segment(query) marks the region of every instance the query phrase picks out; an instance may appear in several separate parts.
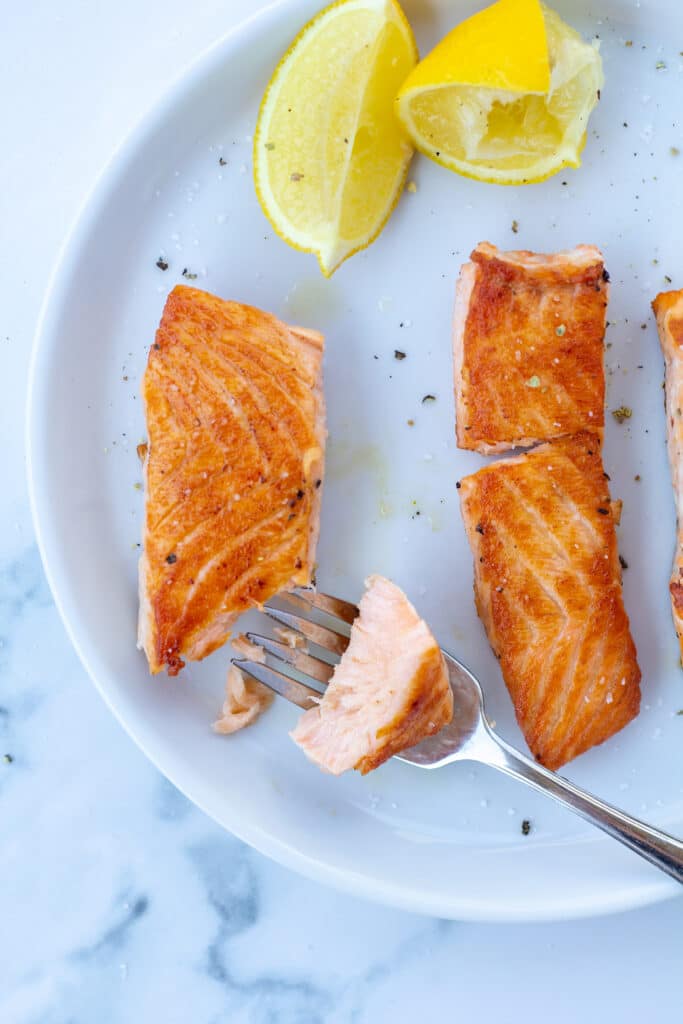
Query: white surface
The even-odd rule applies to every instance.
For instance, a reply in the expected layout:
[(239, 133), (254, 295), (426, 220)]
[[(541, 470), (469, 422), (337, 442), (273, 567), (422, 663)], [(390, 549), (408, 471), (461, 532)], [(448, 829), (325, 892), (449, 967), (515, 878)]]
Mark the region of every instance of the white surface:
[(190, 25), (186, 3), (149, 1), (142, 11), (128, 0), (101, 7), (65, 0), (56, 19), (51, 3), (13, 10), (6, 22), (7, 53), (0, 70), (4, 96), (15, 97), (21, 80), (21, 101), (3, 105), (6, 150), (0, 170), (0, 209), (7, 246), (0, 284), (3, 314), (0, 346), (5, 394), (0, 410), (4, 463), (0, 580), (2, 699), (2, 742), (15, 761), (0, 771), (0, 903), (5, 923), (0, 941), (0, 1019), (25, 1024), (60, 1022), (215, 1021), (342, 1022), (413, 1021), (417, 1013), (432, 1019), (456, 1000), (460, 1016), (473, 1017), (483, 990), (490, 1019), (538, 1021), (577, 1021), (675, 1019), (681, 1000), (680, 953), (683, 929), (679, 902), (593, 922), (523, 927), (446, 924), (360, 903), (293, 876), (234, 841), (180, 798), (134, 748), (97, 697), (71, 651), (45, 588), (28, 521), (20, 434), (28, 353), (36, 312), (59, 243), (85, 191), (113, 146), (181, 64), (225, 29), (237, 6), (194, 4)]
[[(290, 250), (273, 234), (258, 206), (251, 180), (251, 141), (258, 103), (272, 68), (296, 30), (318, 6), (317, 0), (293, 0), (264, 12), (210, 51), (170, 92), (117, 154), (83, 213), (58, 270), (37, 349), (30, 426), (35, 503), (50, 580), (80, 655), (118, 717), (167, 776), (222, 824), (282, 862), (366, 896), (424, 912), (479, 919), (545, 919), (637, 906), (677, 891), (674, 883), (547, 800), (490, 771), (457, 766), (428, 775), (393, 761), (368, 778), (325, 776), (304, 760), (287, 735), (296, 713), (281, 702), (253, 729), (227, 740), (208, 731), (221, 703), (227, 652), (187, 668), (177, 679), (150, 681), (145, 659), (134, 647), (141, 507), (136, 443), (145, 432), (138, 393), (147, 353), (167, 292), (187, 268), (206, 289), (260, 306), (324, 332), (329, 438), (318, 569), (320, 589), (355, 599), (368, 572), (383, 572), (405, 587), (445, 647), (451, 647), (482, 679), (490, 713), (504, 736), (522, 744), (509, 699), (471, 599), (471, 555), (460, 520), (455, 480), (483, 461), (454, 447), (449, 322), (454, 275), (469, 250), (481, 237), (540, 250), (599, 240), (612, 276), (608, 407), (626, 402), (637, 411), (629, 425), (608, 424), (605, 458), (615, 495), (625, 499), (621, 543), (629, 564), (625, 590), (645, 678), (643, 713), (625, 733), (566, 768), (567, 776), (632, 811), (674, 829), (683, 827), (683, 786), (676, 770), (681, 738), (678, 654), (666, 591), (674, 531), (647, 529), (658, 509), (671, 508), (671, 484), (663, 447), (659, 357), (648, 302), (676, 261), (678, 234), (661, 228), (679, 215), (678, 160), (669, 154), (675, 90), (656, 64), (661, 51), (675, 80), (681, 76), (663, 47), (667, 22), (629, 11), (599, 26), (584, 4), (573, 4), (573, 20), (588, 35), (599, 29), (609, 85), (594, 118), (582, 169), (532, 188), (504, 189), (463, 180), (418, 157), (410, 171), (418, 192), (406, 195), (379, 241), (325, 282), (312, 258)], [(448, 3), (413, 21), (423, 49), (447, 29)], [(249, 787), (225, 784), (248, 771)], [(524, 817), (532, 821), (531, 836), (520, 833)], [(627, 223), (619, 218), (632, 203), (636, 212)], [(170, 264), (165, 272), (155, 266), (160, 253)], [(408, 353), (400, 364), (393, 356), (396, 346)], [(632, 479), (642, 469), (646, 486)], [(634, 34), (640, 46), (623, 45)]]

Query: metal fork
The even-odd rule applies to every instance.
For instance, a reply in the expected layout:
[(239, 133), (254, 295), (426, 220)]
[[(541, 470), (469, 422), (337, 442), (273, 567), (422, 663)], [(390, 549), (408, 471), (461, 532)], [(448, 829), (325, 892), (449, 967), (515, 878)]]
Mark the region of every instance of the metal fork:
[[(497, 736), (486, 717), (480, 684), (464, 665), (446, 651), (442, 651), (448, 669), (454, 700), (453, 720), (437, 734), (398, 755), (398, 759), (424, 769), (440, 768), (457, 761), (470, 761), (492, 766), (546, 794), (592, 823), (683, 884), (683, 841), (642, 822), (598, 799), (557, 774), (534, 762)], [(336, 664), (348, 646), (350, 627), (358, 613), (357, 606), (331, 596), (302, 588), (277, 598), (284, 608), (268, 602), (263, 609), (294, 642), (275, 639), (250, 632), (247, 637), (266, 651), (267, 664), (241, 659), (232, 659), (242, 672), (303, 709), (308, 709), (318, 704)], [(331, 621), (329, 626), (315, 620), (316, 611)], [(292, 670), (306, 678), (306, 683), (291, 674)], [(319, 655), (310, 651), (310, 642), (319, 649)]]

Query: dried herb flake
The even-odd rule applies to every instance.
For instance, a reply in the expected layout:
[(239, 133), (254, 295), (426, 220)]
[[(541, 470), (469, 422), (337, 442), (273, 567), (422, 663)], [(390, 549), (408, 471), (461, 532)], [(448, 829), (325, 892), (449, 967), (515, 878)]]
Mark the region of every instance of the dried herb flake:
[(612, 415), (617, 422), (621, 424), (632, 417), (632, 409), (627, 406), (623, 405), (611, 411)]

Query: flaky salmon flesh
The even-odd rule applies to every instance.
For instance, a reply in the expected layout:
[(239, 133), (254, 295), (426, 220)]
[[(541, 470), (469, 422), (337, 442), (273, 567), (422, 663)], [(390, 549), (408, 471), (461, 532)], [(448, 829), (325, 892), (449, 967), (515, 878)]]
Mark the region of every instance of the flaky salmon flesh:
[(271, 314), (180, 285), (170, 292), (149, 357), (142, 388), (148, 436), (144, 465), (145, 511), (142, 555), (139, 567), (139, 644), (145, 650), (152, 674), (165, 669), (174, 676), (187, 660), (201, 659), (224, 643), (237, 616), (291, 586), (311, 584), (318, 533), (326, 430), (322, 378), (323, 335), (287, 325)]
[(613, 508), (602, 463), (599, 436), (584, 431), (576, 436), (541, 445), (530, 453), (498, 461), (463, 479), (460, 485), (463, 518), (474, 557), (476, 605), (511, 696), (520, 727), (536, 760), (554, 770), (615, 734), (637, 715), (640, 702), (640, 672), (623, 599)]
[(655, 313), (660, 341), (665, 363), (665, 396), (668, 449), (677, 518), (677, 533), (673, 566), (669, 586), (674, 625), (683, 659), (683, 412), (683, 290), (660, 293), (651, 304)]
[[(213, 727), (217, 733), (230, 735), (252, 724), (272, 705), (274, 697), (273, 691), (256, 680), (244, 674), (237, 665), (231, 663), (228, 670), (224, 702), (221, 713)], [(264, 664), (266, 660), (265, 651), (242, 634), (231, 641), (233, 651), (242, 658)]]
[(463, 266), (457, 283), (453, 327), (453, 341), (457, 442), (459, 447), (485, 453), (503, 452), (516, 447), (526, 447), (587, 429), (600, 434), (604, 424), (604, 383), (603, 353), (609, 281), (599, 249), (586, 245), (548, 256), (525, 251), (503, 252), (485, 241), (473, 250), (470, 262)]
[(353, 768), (365, 774), (401, 751), (436, 733), (452, 719), (453, 698), (445, 662), (434, 637), (402, 591), (392, 582), (380, 576), (372, 576), (366, 582), (366, 591), (360, 602), (359, 613), (352, 626), (349, 645), (334, 673), (320, 704), (304, 713), (291, 735), (307, 756), (322, 769), (336, 775)]

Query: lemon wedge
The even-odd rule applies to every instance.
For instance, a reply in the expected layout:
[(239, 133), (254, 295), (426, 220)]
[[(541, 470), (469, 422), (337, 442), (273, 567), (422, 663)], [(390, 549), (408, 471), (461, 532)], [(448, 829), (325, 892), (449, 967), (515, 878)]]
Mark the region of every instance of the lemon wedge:
[(400, 89), (395, 103), (398, 117), (416, 147), (439, 164), (478, 180), (503, 184), (525, 184), (543, 180), (566, 166), (579, 167), (588, 121), (604, 81), (599, 53), (553, 11), (536, 0), (501, 0), (460, 24), (414, 69)]
[(370, 244), (382, 230), (400, 195), (413, 151), (393, 112), (395, 93), (419, 60), (414, 36), (396, 0), (339, 0), (321, 12), (304, 27), (278, 65), (263, 97), (254, 138), (254, 181), (261, 207), (277, 233), (294, 248), (315, 253), (323, 274), (328, 277), (347, 257)]

